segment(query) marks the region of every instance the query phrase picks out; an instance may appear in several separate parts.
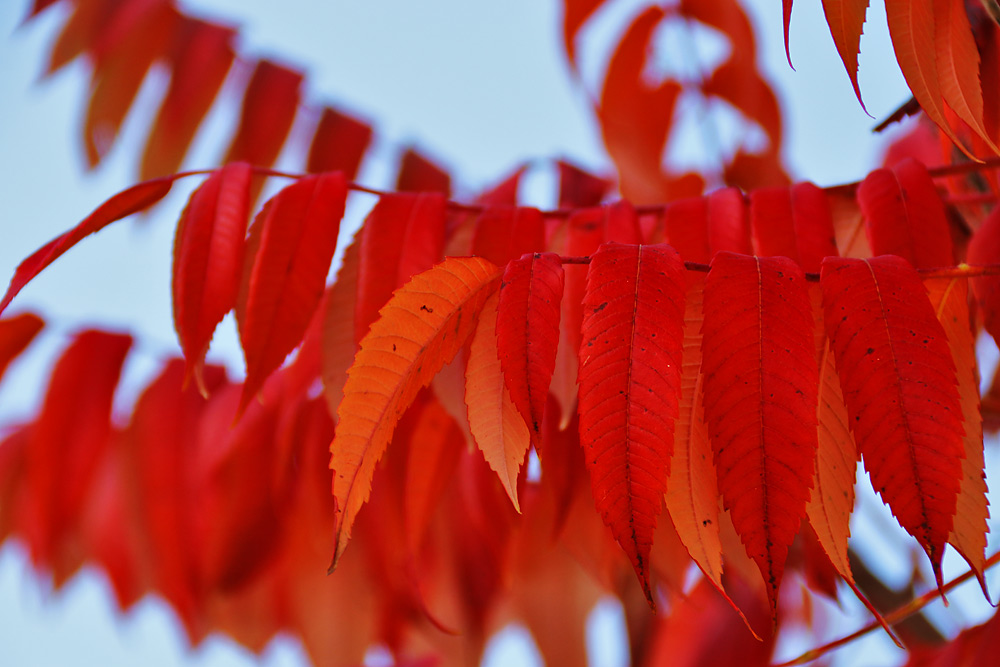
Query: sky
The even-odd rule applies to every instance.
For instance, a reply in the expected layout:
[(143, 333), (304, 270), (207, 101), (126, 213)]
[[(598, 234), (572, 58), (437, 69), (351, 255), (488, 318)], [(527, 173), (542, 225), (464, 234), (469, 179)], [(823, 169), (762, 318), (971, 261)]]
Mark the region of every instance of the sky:
[[(190, 0), (181, 4), (188, 11), (241, 26), (241, 52), (249, 56), (268, 56), (307, 70), (307, 101), (314, 107), (329, 101), (377, 124), (379, 139), (358, 180), (369, 185), (385, 186), (398, 147), (414, 142), (458, 174), (458, 198), (495, 182), (517, 165), (532, 158), (564, 157), (597, 171), (608, 165), (583, 90), (569, 79), (560, 44), (560, 2), (521, 0), (492, 3), (438, 0), (416, 3), (403, 0), (334, 1)], [(79, 130), (86, 93), (86, 68), (79, 62), (40, 82), (46, 51), (64, 17), (58, 9), (20, 28), (29, 0), (6, 0), (0, 4), (0, 212), (0, 274), (9, 275), (20, 260), (75, 223), (111, 195), (135, 181), (136, 143), (144, 129), (134, 113), (106, 163), (95, 172), (85, 172)], [(138, 351), (126, 371), (124, 396), (148, 377), (158, 358), (175, 351), (168, 290), (173, 225), (192, 184), (181, 183), (154, 215), (114, 225), (61, 258), (20, 294), (11, 311), (36, 310), (49, 322), (46, 335), (0, 386), (0, 422), (31, 415), (46, 368), (71, 331), (91, 323), (136, 334)], [(33, 576), (19, 548), (0, 547), (0, 661), (11, 666), (65, 663), (112, 665), (254, 665), (248, 654), (223, 639), (212, 639), (194, 652), (183, 647), (177, 624), (163, 604), (150, 597), (125, 618), (115, 612), (102, 577), (89, 572), (76, 578), (66, 589), (54, 594)], [(795, 176), (826, 186), (857, 179), (875, 166), (885, 141), (869, 134), (874, 121), (860, 108), (816, 2), (797, 2), (791, 28), (792, 71), (785, 59), (779, 3), (774, 0), (748, 2), (758, 31), (761, 61), (786, 111), (786, 156)], [(894, 62), (880, 3), (873, 3), (862, 47), (860, 84), (868, 108), (876, 118), (888, 114), (909, 95)], [(594, 91), (611, 41), (641, 2), (620, 0), (586, 36), (583, 73)], [(232, 322), (226, 323), (213, 344), (213, 355), (241, 372)], [(487, 664), (523, 664), (530, 652), (514, 632)], [(853, 527), (860, 539), (879, 539), (894, 520), (876, 512)], [(200, 141), (187, 163), (195, 168), (217, 162), (225, 141)], [(268, 649), (265, 665), (300, 665), (302, 655), (292, 641)], [(527, 186), (530, 202), (549, 207), (550, 174), (536, 169)], [(621, 650), (601, 641), (599, 665), (623, 665)], [(214, 113), (204, 134), (227, 136), (225, 114)], [(597, 619), (610, 634), (621, 620), (611, 605)], [(139, 108), (155, 109), (156, 85), (148, 85), (140, 95)], [(972, 600), (965, 609), (958, 594), (958, 611), (973, 619), (986, 612)], [(888, 569), (910, 567), (888, 555), (884, 560)], [(959, 563), (945, 561), (950, 573), (963, 571)], [(874, 496), (860, 502), (881, 506)]]

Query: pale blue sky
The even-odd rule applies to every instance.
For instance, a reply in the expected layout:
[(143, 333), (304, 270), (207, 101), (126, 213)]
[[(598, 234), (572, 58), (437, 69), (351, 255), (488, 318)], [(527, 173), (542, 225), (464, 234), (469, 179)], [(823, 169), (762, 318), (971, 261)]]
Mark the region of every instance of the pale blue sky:
[[(606, 162), (582, 92), (567, 78), (560, 45), (559, 2), (534, 0), (482, 3), (453, 0), (288, 1), (190, 0), (183, 7), (242, 25), (242, 53), (277, 57), (308, 70), (308, 100), (314, 104), (329, 100), (376, 122), (380, 139), (359, 180), (375, 186), (386, 184), (390, 155), (402, 144), (414, 140), (453, 169), (462, 194), (486, 186), (524, 159), (563, 156), (597, 169)], [(21, 30), (16, 28), (29, 0), (0, 2), (0, 188), (4, 242), (0, 246), (0, 280), (4, 280), (23, 257), (76, 222), (99, 203), (134, 180), (135, 142), (144, 130), (132, 122), (126, 126), (124, 139), (97, 173), (84, 173), (79, 128), (85, 92), (84, 67), (78, 62), (51, 80), (37, 83), (46, 48), (61, 20), (58, 10)], [(60, 259), (17, 298), (12, 310), (36, 309), (49, 320), (51, 331), (0, 389), (0, 419), (29, 413), (40, 375), (69, 330), (88, 323), (134, 331), (141, 342), (127, 373), (127, 384), (137, 387), (159, 356), (175, 348), (167, 293), (173, 223), (192, 184), (181, 184), (154, 216), (141, 221), (119, 223)], [(248, 655), (221, 639), (191, 654), (182, 647), (177, 626), (159, 601), (148, 600), (126, 618), (115, 615), (101, 578), (84, 574), (59, 594), (46, 593), (30, 575), (19, 550), (0, 549), (0, 661), (5, 665), (91, 664), (96, 665), (245, 665)], [(785, 107), (787, 154), (796, 175), (826, 185), (857, 179), (873, 166), (882, 144), (867, 133), (873, 122), (859, 107), (815, 0), (799, 0), (793, 19), (791, 48), (796, 71), (788, 69), (781, 40), (780, 2), (755, 0), (750, 3), (760, 33), (761, 57)], [(878, 117), (890, 111), (908, 95), (893, 62), (880, 7), (872, 8), (862, 54), (861, 86), (869, 109)], [(607, 41), (639, 2), (622, 0), (594, 34), (583, 64), (588, 79), (595, 81)], [(212, 351), (240, 368), (231, 322), (218, 336)], [(226, 139), (200, 143), (189, 163), (196, 168), (217, 161)], [(288, 644), (268, 652), (268, 665), (297, 665), (297, 649)], [(862, 539), (876, 539), (883, 531), (884, 517), (854, 527)], [(209, 126), (225, 137), (226, 120), (216, 115)], [(139, 104), (152, 105), (156, 91), (146, 88)], [(985, 613), (971, 595), (969, 618)], [(545, 175), (535, 177), (534, 193), (545, 191)], [(612, 646), (602, 665), (620, 663)], [(963, 569), (949, 560), (952, 573)]]

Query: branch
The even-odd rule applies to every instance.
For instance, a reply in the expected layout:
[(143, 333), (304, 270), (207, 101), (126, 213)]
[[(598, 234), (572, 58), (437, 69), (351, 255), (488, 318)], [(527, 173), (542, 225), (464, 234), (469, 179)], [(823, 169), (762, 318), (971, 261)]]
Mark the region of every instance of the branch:
[[(773, 667), (791, 667), (797, 665), (802, 665), (817, 659), (829, 652), (839, 648), (881, 627), (877, 621), (873, 621), (854, 632), (850, 634), (805, 652), (793, 660), (773, 665)], [(884, 616), (886, 622), (891, 625), (897, 624), (920, 611), (929, 604), (939, 598), (939, 591), (935, 588), (896, 609), (896, 610)], [(945, 584), (941, 589), (941, 594), (950, 591), (971, 578), (975, 575), (975, 571), (971, 569), (965, 573)], [(988, 569), (1000, 561), (1000, 552), (997, 552), (985, 562), (984, 571)]]

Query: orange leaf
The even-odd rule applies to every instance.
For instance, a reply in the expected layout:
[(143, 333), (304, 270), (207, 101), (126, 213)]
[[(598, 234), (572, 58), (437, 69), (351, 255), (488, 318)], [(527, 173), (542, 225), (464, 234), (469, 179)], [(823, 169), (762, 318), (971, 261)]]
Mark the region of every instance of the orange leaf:
[(867, 260), (826, 258), (821, 273), (826, 328), (834, 351), (852, 429), (873, 484), (900, 523), (925, 548), (941, 586), (941, 561), (945, 544), (952, 529), (961, 477), (962, 439), (961, 409), (954, 366), (943, 329), (928, 301), (918, 275), (906, 261), (896, 256), (882, 256)]
[(476, 443), (490, 467), (497, 474), (515, 509), (520, 513), (517, 491), (517, 477), (530, 443), (530, 433), (505, 384), (498, 355), (496, 334), (498, 293), (494, 293), (483, 306), (475, 332), (471, 340), (466, 372), (466, 398), (470, 428)]
[(193, 373), (199, 387), (203, 386), (200, 370), (216, 326), (235, 304), (239, 290), (250, 202), (249, 195), (252, 172), (249, 164), (233, 163), (215, 172), (194, 191), (178, 223), (174, 243), (172, 272), (173, 312), (174, 324), (187, 364), (186, 374), (190, 378)]
[(716, 253), (705, 285), (702, 353), (705, 379), (705, 417), (713, 447), (720, 492), (747, 553), (763, 575), (773, 616), (789, 545), (797, 534), (813, 482), (817, 446), (816, 411), (817, 371), (812, 316), (802, 271), (792, 260), (780, 257), (754, 257), (725, 253)]
[(866, 17), (869, 0), (822, 0), (826, 20), (839, 54), (851, 81), (854, 90), (862, 109), (867, 110), (862, 99), (858, 81), (858, 56), (860, 49), (860, 41)]
[(133, 186), (115, 195), (101, 205), (75, 227), (52, 240), (20, 263), (0, 304), (0, 314), (4, 311), (11, 301), (23, 287), (60, 256), (88, 235), (98, 232), (109, 224), (149, 207), (164, 198), (169, 192), (176, 177), (174, 176), (144, 182)]
[(422, 387), (427, 385), (441, 367), (453, 357), (473, 333), (478, 316), (491, 293), (498, 287), (501, 270), (479, 258), (448, 258), (442, 263), (416, 276), (394, 293), (363, 340), (344, 389), (344, 399), (339, 406), (337, 431), (331, 446), (331, 467), (334, 471), (333, 492), (336, 502), (336, 545), (332, 568), (336, 565), (349, 540), (351, 529), (358, 511), (368, 498), (375, 466), (385, 450), (398, 420)]
[(650, 605), (653, 601), (649, 580), (649, 557), (657, 516), (661, 514), (680, 398), (684, 280), (683, 265), (675, 250), (665, 245), (648, 246), (605, 243), (591, 258), (584, 302), (583, 338), (580, 348), (579, 398), (580, 432), (597, 510), (633, 565)]
[(282, 190), (265, 205), (251, 227), (236, 312), (241, 343), (246, 361), (247, 375), (239, 410), (241, 414), (266, 379), (301, 341), (325, 289), (325, 282), (336, 246), (340, 222), (343, 215), (346, 197), (346, 184), (342, 174), (337, 172), (305, 177)]

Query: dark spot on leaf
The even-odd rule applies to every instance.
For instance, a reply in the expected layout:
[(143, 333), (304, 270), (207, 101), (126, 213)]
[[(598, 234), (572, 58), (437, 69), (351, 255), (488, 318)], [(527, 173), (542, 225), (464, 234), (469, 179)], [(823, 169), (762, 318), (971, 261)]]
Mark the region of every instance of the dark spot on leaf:
[(433, 308), (429, 307), (426, 305), (421, 305), (420, 310), (425, 311), (429, 313), (434, 313)]

